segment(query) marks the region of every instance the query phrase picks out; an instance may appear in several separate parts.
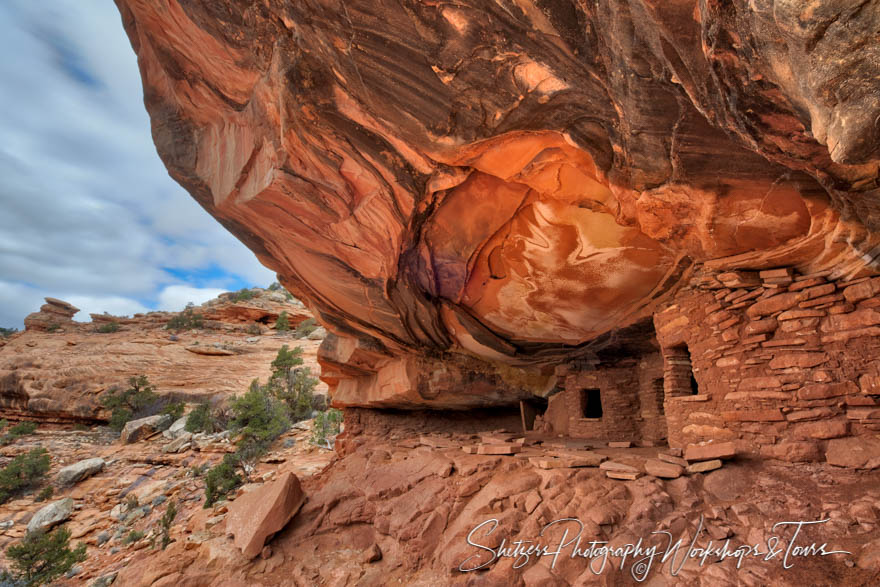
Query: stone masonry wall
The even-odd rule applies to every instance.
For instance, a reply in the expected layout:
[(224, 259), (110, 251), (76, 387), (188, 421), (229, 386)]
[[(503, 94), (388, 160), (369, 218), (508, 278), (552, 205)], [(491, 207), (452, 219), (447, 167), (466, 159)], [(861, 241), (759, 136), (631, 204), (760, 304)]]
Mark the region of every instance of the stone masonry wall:
[[(734, 440), (741, 452), (792, 461), (823, 460), (827, 440), (840, 437), (876, 435), (880, 428), (880, 277), (866, 277), (845, 281), (831, 279), (829, 271), (802, 276), (787, 268), (756, 272), (742, 271), (701, 275), (676, 296), (673, 304), (655, 315), (654, 323), (664, 359), (665, 411), (671, 447), (707, 440)], [(685, 380), (691, 367), (698, 388), (689, 392)]]
[[(601, 364), (586, 368), (569, 367), (564, 379), (564, 413), (558, 414), (567, 420), (563, 423), (554, 423), (553, 430), (578, 438), (606, 439), (613, 441), (629, 441), (653, 444), (662, 442), (666, 436), (666, 428), (663, 416), (663, 362), (659, 353), (653, 353), (640, 357), (623, 358), (612, 364)], [(584, 389), (599, 389), (602, 407), (602, 418), (584, 418)]]

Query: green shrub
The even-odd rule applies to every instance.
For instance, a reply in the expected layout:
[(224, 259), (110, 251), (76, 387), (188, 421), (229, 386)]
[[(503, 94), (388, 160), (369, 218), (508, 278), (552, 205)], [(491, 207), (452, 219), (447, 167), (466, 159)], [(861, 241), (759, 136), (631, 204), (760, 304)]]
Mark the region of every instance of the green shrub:
[(258, 381), (254, 379), (249, 390), (243, 396), (231, 398), (229, 403), (231, 412), (230, 429), (242, 435), (244, 440), (271, 441), (281, 435), (290, 425), (284, 404), (275, 397), (264, 387), (259, 385)]
[(129, 378), (129, 388), (121, 392), (116, 388), (112, 388), (100, 398), (100, 403), (112, 412), (109, 424), (113, 429), (118, 431), (122, 429), (128, 421), (135, 419), (160, 400), (145, 375)]
[(300, 323), (295, 330), (294, 334), (296, 338), (303, 338), (309, 335), (317, 329), (319, 325), (317, 324), (316, 320), (312, 318), (308, 318)]
[(246, 328), (246, 333), (254, 336), (258, 336), (262, 334), (262, 329), (258, 323), (255, 322), (251, 324)]
[(232, 491), (242, 484), (242, 479), (235, 471), (235, 463), (231, 454), (225, 454), (222, 462), (209, 470), (206, 476), (206, 501), (203, 507), (207, 509), (212, 506), (217, 501), (225, 497)]
[(0, 338), (6, 338), (19, 331), (17, 328), (8, 328), (0, 327)]
[(205, 508), (209, 507), (246, 481), (250, 480), (250, 475), (260, 458), (266, 454), (271, 444), (271, 439), (259, 440), (252, 438), (245, 438), (239, 445), (234, 453), (226, 453), (222, 462), (209, 471), (206, 477), (206, 499)]
[(43, 480), (50, 467), (50, 458), (46, 448), (35, 448), (27, 453), (17, 456), (0, 471), (0, 504), (4, 503), (17, 494), (38, 484)]
[(36, 423), (28, 421), (23, 421), (9, 428), (8, 432), (1, 437), (0, 438), (0, 445), (4, 446), (9, 444), (21, 437), (35, 432), (38, 426)]
[(217, 423), (212, 412), (211, 406), (207, 403), (202, 403), (197, 406), (188, 414), (185, 429), (187, 432), (196, 433), (201, 432), (214, 433)]
[(56, 322), (52, 322), (47, 325), (47, 332), (52, 333), (56, 332), (62, 329), (60, 324)]
[(276, 281), (272, 283), (266, 288), (270, 291), (276, 291), (281, 289), (281, 287), (280, 283)]
[(37, 423), (30, 421), (22, 421), (9, 429), (9, 433), (17, 436), (21, 436), (31, 434), (36, 431), (38, 427)]
[(315, 399), (314, 390), (318, 382), (317, 378), (312, 377), (309, 368), (298, 368), (303, 364), (302, 349), (298, 347), (291, 349), (286, 344), (279, 349), (276, 359), (272, 362), (272, 372), (267, 387), (270, 392), (287, 406), (289, 416), (294, 423), (308, 418), (312, 411)]
[(185, 409), (185, 403), (178, 401), (172, 401), (164, 406), (161, 413), (169, 415), (176, 421), (182, 417)]
[(256, 293), (248, 288), (243, 288), (235, 293), (231, 300), (234, 302), (247, 301), (256, 297)]
[(193, 303), (188, 303), (184, 310), (170, 319), (166, 325), (166, 329), (171, 330), (180, 331), (196, 329), (202, 328), (204, 324), (204, 319), (202, 314), (195, 312)]
[(303, 364), (302, 353), (302, 348), (298, 347), (291, 349), (287, 345), (283, 345), (279, 350), (275, 358), (271, 364), (272, 372), (270, 380), (277, 378), (283, 379), (286, 378), (293, 368), (297, 367)]
[(246, 440), (239, 444), (236, 451), (231, 455), (233, 464), (240, 470), (245, 481), (249, 481), (251, 472), (253, 471), (257, 463), (268, 451), (272, 441), (259, 441), (251, 439)]
[(114, 321), (110, 321), (100, 325), (95, 328), (96, 332), (101, 333), (114, 333), (119, 331), (120, 327), (119, 323)]
[(279, 315), (276, 321), (275, 326), (276, 331), (284, 332), (290, 330), (290, 327), (288, 315), (286, 311), (282, 311)]
[(0, 430), (1, 430), (5, 429), (8, 425), (8, 421), (5, 419), (0, 419)]
[(43, 502), (47, 501), (52, 498), (53, 494), (54, 494), (54, 490), (52, 486), (46, 486), (39, 492), (35, 499), (35, 502)]
[(66, 573), (77, 563), (86, 560), (86, 545), (81, 543), (71, 551), (69, 546), (70, 532), (65, 527), (60, 527), (50, 532), (35, 532), (26, 534), (20, 543), (9, 547), (5, 554), (12, 564), (13, 573), (4, 570), (2, 580), (11, 581), (30, 587), (49, 583)]
[(132, 544), (142, 539), (145, 535), (144, 531), (131, 530), (126, 536), (123, 540), (123, 543), (127, 545)]
[(38, 426), (35, 422), (29, 421), (22, 421), (15, 425), (10, 428), (8, 434), (12, 435), (17, 437), (26, 435), (31, 434), (36, 431)]
[(316, 445), (323, 446), (330, 448), (329, 442), (329, 438), (335, 436), (340, 432), (343, 415), (341, 411), (333, 408), (331, 408), (325, 412), (319, 412), (313, 421), (311, 442)]
[(171, 542), (170, 529), (172, 524), (177, 514), (177, 507), (176, 503), (172, 501), (168, 505), (165, 512), (159, 522), (161, 533), (161, 547), (163, 551)]

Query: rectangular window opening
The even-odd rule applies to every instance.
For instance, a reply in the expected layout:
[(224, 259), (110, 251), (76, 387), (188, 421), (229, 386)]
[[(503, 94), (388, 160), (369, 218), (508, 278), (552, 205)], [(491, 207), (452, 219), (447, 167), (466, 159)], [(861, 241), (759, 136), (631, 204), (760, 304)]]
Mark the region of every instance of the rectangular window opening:
[(581, 392), (582, 417), (589, 419), (600, 419), (603, 415), (600, 390), (598, 389), (583, 389)]

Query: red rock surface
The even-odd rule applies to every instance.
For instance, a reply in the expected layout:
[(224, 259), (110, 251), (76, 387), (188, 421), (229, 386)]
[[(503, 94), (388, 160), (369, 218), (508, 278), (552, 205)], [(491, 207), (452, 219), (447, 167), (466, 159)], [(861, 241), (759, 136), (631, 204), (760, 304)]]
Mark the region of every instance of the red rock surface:
[[(0, 415), (7, 418), (63, 421), (76, 420), (91, 422), (106, 417), (98, 402), (99, 395), (115, 386), (125, 388), (130, 377), (145, 374), (160, 394), (173, 394), (189, 402), (244, 393), (253, 379), (267, 380), (271, 370), (270, 365), (282, 344), (302, 347), (305, 364), (316, 374), (320, 371), (315, 358), (320, 341), (297, 339), (290, 333), (276, 333), (272, 328), (280, 311), (287, 311), (292, 326), (312, 316), (308, 311), (295, 301), (287, 301), (282, 293), (255, 289), (255, 297), (245, 302), (234, 302), (232, 294), (225, 294), (193, 310), (205, 316), (204, 328), (181, 332), (168, 331), (165, 326), (175, 313), (153, 312), (128, 318), (94, 314), (92, 323), (73, 322), (73, 309), (65, 322), (58, 320), (56, 309), (70, 305), (50, 299), (41, 311), (26, 318), (27, 330), (11, 336), (0, 350)], [(117, 322), (120, 327), (117, 332), (99, 333), (95, 329), (106, 322)], [(43, 325), (50, 322), (61, 324), (57, 330), (47, 333)], [(254, 335), (254, 319), (267, 321), (268, 325), (255, 322), (263, 334)], [(317, 391), (326, 394), (326, 386), (321, 383)], [(193, 352), (208, 348), (205, 354)]]
[[(467, 544), (467, 535), (480, 523), (497, 518), (499, 526), (492, 535), (475, 534), (473, 541), (495, 549), (503, 538), (541, 541), (540, 530), (550, 521), (571, 516), (584, 523), (582, 549), (592, 539), (622, 546), (640, 538), (665, 550), (666, 539), (649, 534), (661, 528), (685, 545), (676, 560), (682, 567), (655, 559), (646, 584), (767, 584), (793, 586), (811, 584), (831, 576), (842, 584), (871, 584), (879, 568), (871, 554), (875, 545), (880, 493), (873, 477), (821, 463), (794, 468), (784, 463), (732, 460), (717, 470), (667, 479), (643, 474), (658, 448), (564, 449), (567, 454), (601, 454), (640, 476), (632, 481), (608, 479), (605, 470), (595, 466), (542, 468), (540, 463), (562, 452), (545, 438), (546, 445), (528, 444), (520, 454), (508, 456), (467, 454), (460, 448), (480, 439), (473, 433), (493, 424), (481, 416), (452, 418), (418, 412), (408, 415), (351, 408), (345, 418), (351, 449), (317, 474), (298, 473), (308, 500), (286, 528), (273, 537), (264, 558), (244, 558), (228, 533), (231, 513), (189, 509), (173, 529), (174, 542), (164, 551), (129, 548), (110, 556), (108, 547), (94, 548), (94, 558), (84, 565), (83, 577), (93, 577), (118, 568), (121, 584), (136, 586), (328, 584), (521, 585), (638, 585), (632, 576), (634, 560), (609, 559), (606, 565), (564, 553), (551, 569), (549, 557), (530, 559), (514, 569), (514, 558), (504, 558), (480, 573), (462, 573), (457, 569), (468, 559), (478, 564), (488, 559), (487, 551)], [(830, 519), (819, 528), (806, 528), (797, 541), (827, 543), (827, 548), (852, 553), (791, 559), (792, 567), (784, 569), (780, 559), (744, 558), (739, 569), (735, 558), (699, 564), (699, 557), (685, 561), (684, 550), (694, 538), (697, 546), (720, 545), (729, 537), (731, 548), (757, 544), (766, 549), (766, 540), (781, 535), (784, 545), (792, 533), (772, 528), (777, 521)], [(562, 535), (551, 527), (545, 534), (555, 547)], [(308, 453), (296, 453), (277, 471), (304, 459)], [(189, 495), (185, 484), (179, 495)]]
[[(138, 59), (157, 148), (172, 176), (206, 209), (251, 248), (342, 342), (326, 345), (321, 356), (337, 405), (461, 407), (508, 403), (552, 389), (552, 364), (578, 355), (578, 347), (634, 322), (669, 304), (694, 267), (772, 269), (787, 264), (805, 274), (826, 268), (843, 277), (867, 270), (880, 239), (877, 231), (880, 50), (875, 42), (877, 11), (838, 3), (653, 1), (484, 3), (480, 2), (277, 2), (244, 6), (238, 3), (116, 0)], [(441, 356), (449, 377), (414, 378), (416, 363)], [(763, 315), (797, 303), (803, 291), (754, 306)]]

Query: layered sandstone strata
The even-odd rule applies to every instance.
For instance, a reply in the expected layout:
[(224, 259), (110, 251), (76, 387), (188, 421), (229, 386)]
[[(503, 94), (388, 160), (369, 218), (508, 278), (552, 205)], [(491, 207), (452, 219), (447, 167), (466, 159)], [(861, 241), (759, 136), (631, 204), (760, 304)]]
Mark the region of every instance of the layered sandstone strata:
[[(288, 301), (282, 293), (254, 289), (252, 299), (236, 302), (234, 294), (228, 293), (193, 309), (204, 317), (203, 327), (179, 332), (165, 328), (175, 313), (155, 312), (127, 317), (93, 314), (91, 324), (72, 320), (77, 309), (64, 302), (50, 298), (40, 311), (25, 318), (26, 330), (9, 338), (0, 350), (0, 417), (55, 421), (78, 420), (88, 422), (104, 419), (107, 415), (98, 402), (101, 394), (114, 387), (126, 388), (130, 377), (145, 374), (160, 394), (170, 394), (187, 401), (217, 400), (246, 391), (252, 379), (266, 380), (271, 372), (271, 363), (282, 345), (302, 346), (305, 365), (318, 372), (316, 358), (319, 341), (299, 340), (289, 333), (276, 334), (272, 327), (279, 314), (285, 310), (293, 327), (312, 316), (297, 300)], [(100, 332), (101, 326), (116, 322), (118, 331)], [(56, 308), (65, 309), (67, 320), (62, 321)], [(321, 383), (318, 390), (324, 394), (327, 387)], [(50, 331), (46, 331), (45, 324), (56, 324)]]
[[(877, 235), (880, 46), (874, 41), (880, 12), (873, 4), (803, 3), (780, 0), (717, 2), (636, 0), (595, 3), (530, 1), (500, 2), (283, 1), (261, 3), (116, 0), (138, 58), (156, 146), (172, 176), (203, 206), (254, 251), (333, 333), (321, 354), (337, 405), (459, 407), (509, 403), (554, 391), (557, 364), (600, 352), (617, 333), (675, 302), (675, 294), (701, 264), (755, 270), (792, 266), (804, 275), (830, 269), (833, 278), (848, 279), (874, 271)], [(439, 362), (444, 368), (436, 378), (423, 373)]]

